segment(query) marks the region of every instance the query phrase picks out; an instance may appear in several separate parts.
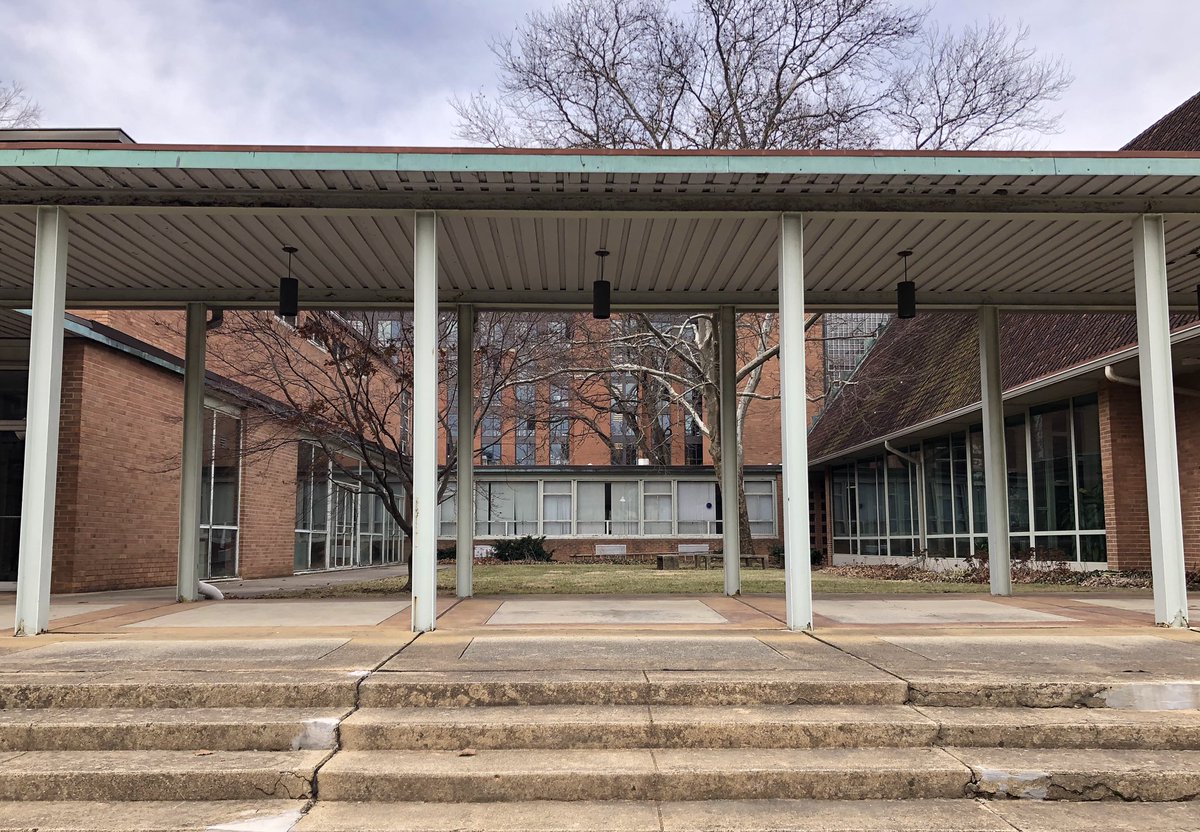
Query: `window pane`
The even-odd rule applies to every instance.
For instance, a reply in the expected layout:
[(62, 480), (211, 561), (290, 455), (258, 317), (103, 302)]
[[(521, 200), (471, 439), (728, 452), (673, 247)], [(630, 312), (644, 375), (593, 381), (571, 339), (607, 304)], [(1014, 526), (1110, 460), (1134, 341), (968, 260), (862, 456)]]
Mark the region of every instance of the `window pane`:
[(233, 577), (236, 573), (237, 529), (211, 529), (209, 536), (210, 541), (208, 577)]
[(298, 532), (295, 534), (294, 551), (294, 562), (293, 567), (295, 571), (308, 570), (308, 549), (311, 536), (309, 532)]
[(439, 504), (439, 536), (445, 538), (456, 537), (457, 533), (456, 517), (457, 513), (457, 499), (455, 490), (450, 486), (446, 491), (443, 501)]
[(572, 511), (570, 482), (559, 483), (545, 482), (543, 486), (543, 535), (571, 535), (571, 519)]
[(1079, 525), (1079, 529), (1105, 529), (1103, 482), (1100, 447), (1098, 407), (1094, 401), (1086, 402), (1076, 400), (1074, 411), (1075, 449), (1076, 453)]
[(881, 494), (882, 484), (876, 475), (881, 466), (878, 459), (860, 461), (857, 465), (858, 484), (857, 482), (858, 512), (861, 537), (874, 537), (880, 533), (882, 508)]
[(950, 442), (944, 438), (927, 441), (924, 446), (926, 473), (927, 511), (928, 515), (927, 530), (929, 534), (953, 534), (953, 503), (951, 491), (950, 456)]
[(973, 519), (974, 523), (973, 534), (987, 533), (987, 512), (984, 461), (983, 436), (981, 428), (974, 428), (969, 432), (970, 476), (972, 493)]
[(1035, 539), (1035, 547), (1036, 557), (1040, 560), (1059, 560), (1072, 561), (1076, 560), (1076, 540), (1074, 535), (1065, 535), (1047, 536), (1037, 535)]
[(602, 535), (607, 533), (606, 489), (604, 482), (579, 482), (577, 486), (577, 533), (581, 535)]
[(746, 494), (747, 510), (752, 536), (760, 536), (767, 537), (775, 535), (775, 502), (773, 480), (746, 480), (744, 486)]
[(1036, 529), (1040, 531), (1071, 530), (1075, 528), (1073, 478), (1071, 468), (1070, 416), (1067, 406), (1033, 412), (1031, 416), (1031, 447), (1033, 466), (1034, 500)]
[(1010, 531), (1029, 531), (1029, 488), (1025, 425), (1023, 416), (1006, 422), (1005, 437), (1008, 485), (1008, 507)]
[(966, 455), (966, 437), (964, 433), (958, 433), (951, 436), (953, 471), (954, 529), (954, 534), (970, 534), (968, 510), (968, 491), (969, 487), (968, 472), (968, 463)]
[(1097, 535), (1080, 535), (1079, 539), (1080, 549), (1080, 560), (1087, 562), (1102, 562), (1107, 561), (1106, 544), (1106, 537), (1102, 534)]
[(616, 535), (637, 535), (640, 512), (638, 501), (638, 482), (611, 483), (611, 507), (612, 533)]
[(831, 509), (833, 520), (833, 533), (835, 537), (846, 537), (849, 533), (849, 515), (847, 501), (850, 472), (848, 468), (840, 466), (832, 469), (832, 504)]
[(714, 534), (716, 528), (715, 493), (715, 483), (705, 482), (679, 482), (678, 487), (678, 534)]
[(913, 485), (910, 464), (905, 460), (890, 454), (887, 459), (888, 534), (893, 535), (911, 535), (913, 531)]

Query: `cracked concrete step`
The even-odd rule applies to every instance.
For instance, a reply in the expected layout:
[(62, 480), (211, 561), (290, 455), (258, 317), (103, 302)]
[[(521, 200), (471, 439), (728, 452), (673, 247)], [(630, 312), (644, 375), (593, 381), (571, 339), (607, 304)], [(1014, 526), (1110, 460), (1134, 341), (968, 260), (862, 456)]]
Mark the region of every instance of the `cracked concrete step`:
[(258, 671), (221, 671), (126, 671), (106, 673), (59, 672), (0, 673), (0, 708), (90, 708), (121, 707), (128, 708), (239, 707), (251, 703), (258, 707), (346, 708), (354, 707), (357, 687), (363, 675), (359, 672), (274, 670), (267, 674)]
[(329, 710), (272, 708), (219, 708), (135, 709), (126, 708), (62, 709), (0, 710), (0, 751), (61, 750), (183, 750), (274, 751), (331, 749), (336, 746), (337, 725), (348, 709)]
[(288, 832), (301, 817), (307, 800), (263, 800), (253, 801), (145, 801), (123, 802), (61, 801), (0, 802), (0, 832), (143, 832), (232, 832), (250, 830), (261, 832)]
[(653, 802), (649, 801), (489, 803), (467, 804), (411, 803), (317, 803), (295, 828), (293, 832), (713, 832), (974, 832), (1130, 832), (1193, 832), (1200, 827), (1200, 804), (1042, 803), (1022, 801), (925, 800), (889, 801), (750, 800), (738, 801)]
[(352, 714), (341, 726), (341, 745), (348, 750), (395, 749), (457, 750), (467, 747), (482, 749), (525, 748), (686, 748), (745, 747), (790, 748), (932, 745), (938, 726), (911, 708), (900, 706), (739, 706), (717, 707), (664, 706), (581, 706), (549, 705), (508, 707), (363, 709)]
[(935, 745), (1055, 749), (1087, 748), (1192, 750), (1200, 748), (1200, 711), (1132, 711), (1086, 708), (989, 708), (921, 707), (915, 710), (939, 724)]
[(1091, 800), (1166, 801), (1192, 800), (1200, 796), (1200, 751), (1073, 749), (951, 748), (946, 750), (971, 768), (972, 776), (971, 793), (986, 798), (1018, 797), (1045, 800), (1087, 801)]
[(227, 751), (35, 751), (0, 754), (0, 801), (80, 800), (85, 801), (176, 801), (247, 800), (271, 798), (292, 800), (311, 797), (314, 771), (332, 752), (324, 751), (268, 752)]
[(452, 671), (386, 671), (373, 674), (361, 687), (361, 704), (365, 707), (451, 707), (497, 705), (631, 705), (638, 704), (711, 705), (802, 704), (847, 705), (903, 704), (907, 697), (907, 683), (891, 677), (839, 678), (826, 674), (771, 670), (751, 673), (726, 671)]
[(909, 747), (943, 745), (1054, 748), (1158, 748), (1182, 750), (1200, 748), (1200, 711), (1137, 712), (1088, 709), (975, 708), (919, 708), (892, 705), (839, 707), (833, 706), (580, 706), (548, 705), (462, 708), (364, 708), (351, 715), (341, 726), (341, 746), (349, 750), (408, 749), (456, 750), (464, 748), (714, 748), (737, 747), (798, 748)]
[(946, 798), (966, 796), (970, 780), (968, 768), (940, 749), (813, 749), (801, 751), (756, 748), (752, 749), (530, 750), (482, 750), (470, 757), (443, 751), (341, 751), (319, 771), (317, 787), (322, 800), (390, 800), (479, 802), (545, 800), (656, 800), (778, 798), (857, 799)]

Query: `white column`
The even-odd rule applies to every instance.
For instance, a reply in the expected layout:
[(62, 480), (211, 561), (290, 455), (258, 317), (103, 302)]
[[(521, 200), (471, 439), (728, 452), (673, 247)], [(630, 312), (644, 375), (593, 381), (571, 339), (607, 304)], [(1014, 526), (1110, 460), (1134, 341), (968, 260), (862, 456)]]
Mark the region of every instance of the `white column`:
[(1172, 369), (1164, 226), (1162, 215), (1143, 215), (1133, 221), (1134, 267), (1142, 409), (1153, 587), (1156, 622), (1161, 626), (1188, 627), (1188, 617)]
[(801, 214), (781, 214), (779, 237), (778, 294), (780, 322), (780, 353), (783, 485), (783, 527), (784, 531), (786, 623), (789, 630), (803, 630), (813, 628), (808, 481), (806, 370), (805, 359), (803, 232)]
[(1008, 596), (1012, 594), (1007, 491), (1007, 461), (1005, 449), (1005, 436), (999, 314), (997, 307), (983, 307), (978, 312), (983, 425), (984, 465), (988, 538), (988, 551), (991, 595)]
[(207, 310), (204, 304), (190, 303), (186, 307), (186, 319), (183, 416), (181, 466), (177, 595), (179, 601), (195, 601), (198, 597), (198, 584), (201, 566), (200, 534), (202, 487), (206, 329)]
[(720, 308), (718, 323), (719, 349), (718, 353), (721, 454), (721, 478), (724, 578), (725, 593), (732, 596), (740, 594), (740, 568), (741, 564), (739, 494), (739, 459), (741, 450), (737, 432), (737, 389), (736, 316), (733, 306), (724, 306)]
[(439, 402), (438, 395), (438, 331), (437, 218), (434, 212), (418, 211), (415, 215), (414, 251), (413, 422), (412, 462), (413, 492), (413, 542), (410, 567), (412, 580), (412, 631), (421, 632), (435, 630), (436, 610), (436, 543), (438, 518), (436, 444)]
[(42, 207), (37, 209), (25, 446), (24, 478), (20, 529), (15, 634), (19, 636), (35, 635), (48, 629), (55, 514), (68, 240), (69, 217), (62, 208)]
[(460, 305), (458, 309), (457, 332), (458, 337), (457, 354), (458, 361), (457, 394), (458, 408), (456, 522), (457, 531), (456, 562), (457, 575), (456, 588), (459, 599), (473, 596), (474, 507), (473, 471), (474, 459), (474, 420), (473, 352), (475, 319), (475, 311), (472, 305)]

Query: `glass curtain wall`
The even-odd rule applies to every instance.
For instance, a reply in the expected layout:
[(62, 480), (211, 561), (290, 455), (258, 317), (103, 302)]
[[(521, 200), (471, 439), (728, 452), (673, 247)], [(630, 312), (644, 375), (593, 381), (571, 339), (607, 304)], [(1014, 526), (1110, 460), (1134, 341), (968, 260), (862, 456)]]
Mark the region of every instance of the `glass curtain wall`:
[[(1039, 559), (1097, 562), (1106, 560), (1103, 489), (1097, 399), (1092, 395), (1035, 408), (1006, 420), (1006, 452), (1011, 546), (1014, 553), (1032, 553)], [(829, 481), (835, 554), (910, 556), (919, 551), (917, 505), (918, 471), (903, 458), (889, 454), (833, 467)], [(975, 426), (901, 450), (924, 461), (928, 554), (938, 557), (968, 557), (987, 548), (987, 516), (981, 427)]]
[[(403, 531), (387, 508), (384, 498), (373, 487), (339, 469), (317, 444), (302, 441), (297, 447), (296, 512), (293, 568), (295, 572), (398, 563), (403, 559)], [(341, 457), (340, 466), (355, 466), (359, 477), (373, 477), (365, 465), (356, 460)], [(400, 483), (390, 483), (388, 487), (397, 505), (405, 505), (405, 491)]]

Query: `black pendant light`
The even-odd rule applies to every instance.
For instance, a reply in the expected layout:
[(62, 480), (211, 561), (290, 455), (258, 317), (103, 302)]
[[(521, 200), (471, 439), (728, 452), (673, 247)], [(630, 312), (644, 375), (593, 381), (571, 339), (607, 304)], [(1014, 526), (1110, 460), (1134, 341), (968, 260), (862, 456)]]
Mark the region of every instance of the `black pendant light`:
[(282, 249), (288, 256), (287, 276), (280, 279), (279, 288), (278, 315), (283, 318), (293, 318), (298, 316), (299, 290), (298, 280), (292, 276), (292, 257), (298, 250), (295, 246), (285, 245)]
[(916, 317), (916, 296), (915, 283), (908, 279), (907, 270), (907, 259), (914, 253), (910, 250), (904, 250), (897, 253), (903, 260), (903, 280), (897, 284), (896, 290), (897, 296), (897, 317), (901, 319), (910, 319)]
[(609, 319), (611, 312), (611, 283), (604, 279), (604, 265), (605, 259), (609, 254), (608, 250), (601, 248), (594, 253), (599, 259), (599, 278), (593, 282), (593, 305), (592, 314), (594, 319)]

